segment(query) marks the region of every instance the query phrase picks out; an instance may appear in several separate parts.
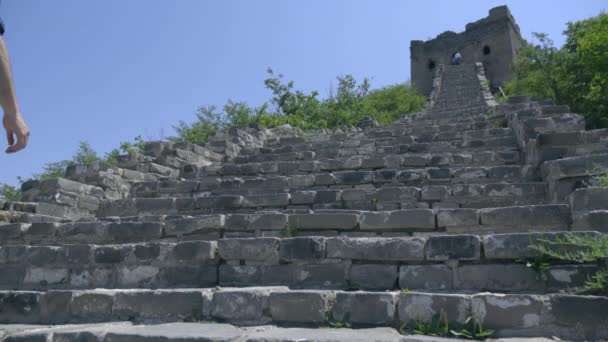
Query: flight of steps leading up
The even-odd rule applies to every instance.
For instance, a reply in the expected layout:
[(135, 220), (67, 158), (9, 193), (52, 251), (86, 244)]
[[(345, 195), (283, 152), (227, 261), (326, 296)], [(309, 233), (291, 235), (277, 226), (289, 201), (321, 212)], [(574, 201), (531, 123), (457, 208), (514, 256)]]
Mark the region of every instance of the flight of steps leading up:
[(583, 285), (590, 275), (607, 266), (604, 262), (574, 263), (554, 261), (551, 269), (541, 272), (528, 265), (539, 255), (529, 247), (539, 241), (556, 240), (568, 234), (596, 237), (608, 232), (608, 189), (599, 187), (593, 176), (608, 164), (608, 130), (584, 131), (584, 119), (563, 106), (528, 97), (515, 97), (498, 107), (488, 95), (482, 68), (477, 65), (441, 66), (434, 95), (426, 111), (406, 116), (392, 124), (378, 127), (304, 131), (286, 126), (268, 130), (262, 127), (235, 128), (214, 135), (206, 146), (160, 142), (147, 144), (145, 155), (122, 156), (116, 165), (100, 163), (71, 167), (64, 178), (26, 184), (24, 202), (1, 202), (0, 249), (0, 324), (0, 339), (20, 341), (444, 341), (436, 337), (399, 334), (402, 324), (430, 320), (439, 313), (453, 326), (463, 325), (471, 317), (497, 338), (534, 337), (588, 340), (608, 339), (608, 296), (571, 294), (569, 290)]

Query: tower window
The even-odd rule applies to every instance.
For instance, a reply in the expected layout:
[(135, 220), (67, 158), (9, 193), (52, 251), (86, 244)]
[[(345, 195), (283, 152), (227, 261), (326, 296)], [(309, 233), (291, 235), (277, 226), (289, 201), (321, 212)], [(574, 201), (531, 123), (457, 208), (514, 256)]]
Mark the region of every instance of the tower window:
[(483, 47), (483, 54), (485, 55), (489, 55), (491, 51), (489, 45), (488, 47), (487, 45)]
[(434, 61), (432, 60), (430, 60), (428, 65), (428, 69), (431, 70), (433, 70), (435, 67), (436, 66)]

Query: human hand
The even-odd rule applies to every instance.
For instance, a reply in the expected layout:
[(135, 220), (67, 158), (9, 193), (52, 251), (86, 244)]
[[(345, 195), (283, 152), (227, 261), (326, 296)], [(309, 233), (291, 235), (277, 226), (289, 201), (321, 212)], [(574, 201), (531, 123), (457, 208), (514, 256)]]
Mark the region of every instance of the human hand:
[(19, 151), (23, 149), (27, 146), (30, 134), (30, 131), (22, 117), (20, 113), (18, 112), (14, 114), (5, 114), (3, 120), (3, 124), (7, 135), (7, 139), (9, 146), (6, 150), (6, 153), (14, 153)]

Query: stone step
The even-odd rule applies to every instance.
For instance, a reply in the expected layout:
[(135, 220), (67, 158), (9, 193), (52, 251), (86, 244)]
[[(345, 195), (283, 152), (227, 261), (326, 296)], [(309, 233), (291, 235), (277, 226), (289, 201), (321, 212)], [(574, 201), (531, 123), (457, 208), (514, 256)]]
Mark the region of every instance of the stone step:
[[(435, 235), (427, 237), (359, 237), (232, 238), (211, 241), (161, 242), (108, 245), (79, 244), (59, 246), (38, 246), (18, 245), (0, 246), (0, 289), (8, 290), (17, 288), (23, 290), (115, 288), (155, 288), (283, 285), (291, 288), (389, 290), (399, 289), (445, 291), (487, 291), (543, 293), (579, 287), (598, 270), (598, 264), (553, 264), (542, 276), (524, 263), (538, 255), (528, 247), (540, 239), (549, 240), (563, 237), (563, 233), (531, 233), (527, 234), (465, 235)], [(587, 236), (600, 234), (593, 232), (578, 232)]]
[[(135, 341), (141, 342), (174, 341), (193, 341), (236, 342), (242, 341), (253, 342), (295, 342), (302, 341), (302, 336), (306, 336), (306, 341), (327, 342), (367, 342), (371, 341), (394, 342), (449, 342), (458, 340), (415, 335), (407, 336), (401, 335), (396, 328), (370, 328), (356, 329), (346, 328), (334, 329), (327, 323), (325, 327), (313, 328), (289, 328), (267, 325), (262, 326), (240, 327), (224, 323), (209, 323), (205, 322), (187, 323), (182, 322), (146, 325), (134, 325), (129, 322), (72, 325), (40, 326), (7, 326), (6, 329), (15, 331), (7, 335), (6, 342), (31, 341), (39, 338), (43, 341), (81, 342), (85, 335), (87, 342), (98, 342)], [(529, 342), (539, 342), (536, 340)]]
[(343, 164), (350, 166), (350, 170), (374, 170), (390, 168), (446, 167), (467, 166), (495, 166), (520, 163), (520, 152), (512, 150), (485, 151), (462, 153), (421, 153), (387, 154), (372, 153), (365, 155), (353, 155), (347, 150), (329, 150), (322, 152), (297, 152), (278, 154), (264, 154), (237, 156), (233, 163), (225, 163), (216, 166), (198, 167), (194, 165), (188, 165), (181, 170), (181, 177), (188, 179), (219, 175), (247, 176), (256, 175), (290, 175), (314, 173), (336, 170), (337, 165), (342, 169)]
[[(251, 208), (326, 209), (389, 210), (415, 208), (478, 208), (538, 204), (546, 203), (545, 183), (510, 183), (464, 184), (449, 186), (424, 186), (420, 187), (388, 186), (378, 188), (344, 189), (337, 188), (329, 189), (323, 186), (300, 190), (285, 191), (274, 189), (261, 189), (213, 190), (205, 192), (204, 196), (243, 196), (243, 203), (238, 207), (242, 209)], [(197, 185), (189, 182), (190, 189), (176, 182), (162, 182), (164, 183), (142, 184), (141, 187), (134, 188), (133, 197), (138, 198), (195, 198), (201, 194), (196, 189)]]
[(148, 216), (143, 212), (134, 211), (136, 216), (125, 216), (121, 221), (114, 218), (99, 222), (9, 224), (0, 226), (0, 241), (1, 245), (22, 244), (80, 244), (84, 243), (107, 244), (163, 241), (208, 239), (215, 240), (224, 237), (281, 236), (296, 233), (302, 236), (336, 236), (340, 235), (361, 236), (402, 236), (413, 232), (428, 233), (475, 233), (484, 234), (531, 231), (568, 230), (572, 221), (568, 205), (537, 205), (526, 206), (472, 209), (408, 209), (385, 211), (332, 210), (309, 211), (263, 212), (244, 214), (174, 215), (165, 216), (153, 210)]
[[(429, 320), (435, 312), (445, 312), (448, 322), (463, 324), (470, 316), (498, 336), (555, 336), (565, 339), (583, 339), (598, 340), (608, 337), (607, 297), (581, 296), (558, 294), (547, 295), (479, 293), (473, 294), (448, 294), (413, 292), (323, 291), (295, 291), (280, 287), (161, 290), (106, 290), (33, 292), (15, 291), (0, 292), (2, 307), (0, 322), (11, 324), (20, 323), (51, 324), (108, 322), (119, 321), (152, 322), (218, 321), (243, 326), (273, 324), (286, 324), (294, 326), (323, 326), (335, 322), (354, 327), (388, 327), (397, 328), (412, 321)], [(184, 333), (182, 328), (163, 332), (162, 325), (148, 330), (140, 328), (139, 332), (146, 335), (169, 334), (174, 337)], [(135, 338), (134, 334), (127, 334), (126, 338), (115, 337), (111, 331), (106, 330), (105, 341), (126, 341)], [(67, 340), (85, 338), (71, 334)], [(387, 331), (381, 330), (384, 334), (375, 335), (376, 338), (387, 335)], [(370, 339), (371, 334), (357, 336)], [(264, 330), (253, 333), (264, 335)], [(394, 340), (400, 340), (394, 332)], [(191, 336), (180, 341), (191, 340)], [(153, 340), (167, 340), (162, 337)], [(59, 331), (56, 338), (62, 337)], [(25, 304), (29, 310), (22, 309)]]
[(538, 135), (533, 151), (536, 155), (534, 159), (541, 163), (545, 161), (565, 158), (570, 157), (598, 154), (608, 154), (608, 129), (596, 129), (598, 130), (563, 132), (543, 133)]
[[(271, 154), (288, 154), (285, 158), (298, 158), (288, 156), (294, 153), (320, 154), (327, 153), (335, 154), (337, 152), (325, 152), (328, 150), (341, 150), (346, 152), (351, 155), (364, 154), (376, 154), (418, 152), (451, 152), (474, 151), (498, 147), (517, 148), (514, 134), (491, 138), (468, 139), (466, 140), (461, 139), (429, 142), (414, 142), (412, 138), (407, 136), (395, 138), (383, 139), (382, 145), (380, 145), (359, 141), (355, 141), (351, 143), (331, 142), (313, 143), (309, 143), (286, 145), (276, 148), (261, 148), (256, 153)], [(255, 154), (257, 151), (246, 151), (250, 154)], [(351, 144), (356, 145), (351, 148)], [(496, 129), (503, 131), (504, 129)]]
[[(310, 189), (317, 190), (322, 188), (335, 189), (361, 188), (372, 189), (377, 187), (398, 186), (450, 185), (459, 184), (483, 184), (500, 182), (507, 183), (516, 183), (536, 181), (537, 177), (535, 168), (523, 165), (514, 165), (475, 167), (443, 167), (409, 168), (372, 170), (336, 171), (353, 169), (352, 164), (353, 160), (349, 159), (342, 163), (338, 160), (332, 165), (327, 165), (326, 171), (322, 173), (306, 174), (283, 176), (244, 176), (240, 177), (228, 176), (206, 176), (185, 181), (165, 182), (179, 190), (168, 189), (167, 192), (197, 192), (245, 190), (271, 190), (287, 192), (299, 189), (304, 190)], [(135, 193), (150, 188), (152, 192), (159, 191), (161, 182), (141, 182), (133, 186)], [(184, 174), (188, 179), (197, 175), (191, 176)]]
[(316, 144), (322, 142), (329, 142), (339, 144), (333, 148), (340, 147), (356, 147), (362, 145), (386, 146), (397, 143), (402, 144), (406, 143), (419, 142), (446, 141), (454, 140), (481, 139), (513, 135), (511, 129), (500, 127), (457, 131), (453, 130), (438, 132), (434, 134), (409, 131), (402, 128), (398, 130), (391, 127), (388, 127), (383, 130), (379, 130), (368, 132), (360, 132), (352, 134), (330, 134), (322, 136), (294, 137), (274, 139), (267, 141), (266, 146), (271, 148), (279, 146), (284, 147), (297, 143), (304, 143)]
[(592, 185), (597, 182), (594, 177), (602, 173), (603, 171), (608, 169), (608, 154), (600, 154), (596, 155), (592, 155), (572, 157), (548, 161), (544, 162), (540, 167), (543, 178), (547, 180), (549, 197), (552, 202), (564, 202), (571, 193), (578, 188)]

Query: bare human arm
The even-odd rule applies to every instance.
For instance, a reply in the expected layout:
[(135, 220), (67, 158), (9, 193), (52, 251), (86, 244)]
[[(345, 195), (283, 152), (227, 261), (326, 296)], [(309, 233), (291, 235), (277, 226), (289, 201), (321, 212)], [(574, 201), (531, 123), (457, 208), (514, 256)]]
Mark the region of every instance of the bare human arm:
[(14, 153), (19, 151), (26, 147), (29, 139), (30, 131), (21, 115), (16, 97), (11, 71), (8, 54), (3, 37), (0, 35), (0, 105), (4, 111), (3, 121), (3, 125), (6, 131), (7, 139), (9, 146), (6, 150), (6, 153)]

